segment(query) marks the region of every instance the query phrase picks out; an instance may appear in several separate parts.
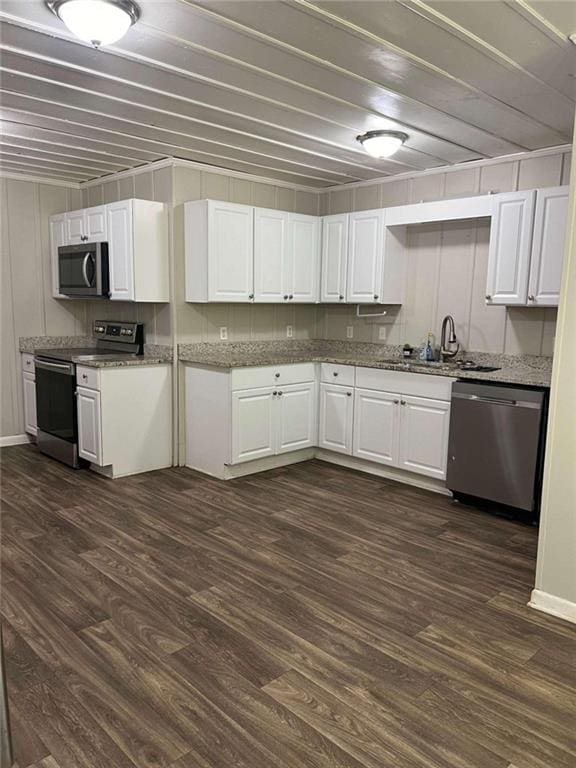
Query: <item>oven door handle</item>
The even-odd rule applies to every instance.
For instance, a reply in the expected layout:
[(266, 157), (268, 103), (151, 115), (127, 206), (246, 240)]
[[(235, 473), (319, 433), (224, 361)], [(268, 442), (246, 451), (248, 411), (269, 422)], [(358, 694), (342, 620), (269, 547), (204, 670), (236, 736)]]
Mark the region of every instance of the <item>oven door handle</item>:
[(87, 267), (88, 261), (92, 258), (92, 254), (89, 252), (87, 252), (84, 257), (82, 266), (82, 270), (84, 281), (87, 287), (91, 289), (92, 285), (88, 277), (87, 271)]
[(57, 372), (61, 373), (65, 373), (71, 376), (75, 375), (74, 374), (74, 368), (73, 364), (61, 363), (50, 362), (43, 360), (39, 359), (35, 359), (35, 368)]

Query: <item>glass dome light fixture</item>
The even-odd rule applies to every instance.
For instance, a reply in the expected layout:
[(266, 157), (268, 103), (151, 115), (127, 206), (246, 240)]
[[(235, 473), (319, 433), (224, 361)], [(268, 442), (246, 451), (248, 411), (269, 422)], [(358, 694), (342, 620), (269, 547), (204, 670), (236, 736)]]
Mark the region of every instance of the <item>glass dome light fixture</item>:
[(406, 133), (387, 130), (372, 130), (356, 137), (356, 140), (360, 142), (367, 153), (376, 158), (387, 158), (393, 155), (404, 143), (409, 137)]
[(115, 43), (123, 37), (129, 29), (140, 18), (140, 10), (137, 4), (131, 0), (47, 0), (46, 5), (65, 25), (75, 36), (97, 48)]

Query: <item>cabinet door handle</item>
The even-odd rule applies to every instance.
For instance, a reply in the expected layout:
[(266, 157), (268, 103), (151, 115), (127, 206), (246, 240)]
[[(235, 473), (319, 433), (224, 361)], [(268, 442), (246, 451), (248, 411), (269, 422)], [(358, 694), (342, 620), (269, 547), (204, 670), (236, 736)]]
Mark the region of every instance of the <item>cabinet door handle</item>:
[(398, 399), (394, 399), (394, 404), (399, 404), (400, 401)]
[(87, 376), (86, 374), (82, 374), (82, 379), (85, 381), (87, 381)]
[(251, 300), (255, 299), (254, 298), (254, 294), (252, 293), (250, 294), (249, 294), (248, 298)]
[(279, 395), (278, 394), (278, 392), (277, 391), (273, 391), (272, 395), (275, 396)]
[(280, 373), (278, 372), (279, 373), (275, 373), (275, 378), (279, 378), (280, 377)]
[(290, 295), (289, 296), (289, 300), (292, 300), (294, 298), (292, 294)]
[(333, 376), (336, 377), (340, 374), (337, 372), (333, 372)]
[(403, 401), (402, 399), (401, 404), (403, 406), (405, 406), (406, 405), (406, 401)]
[(486, 295), (485, 298), (487, 301), (491, 301), (492, 300), (492, 296), (490, 295)]
[(528, 298), (528, 300), (532, 302), (535, 301), (535, 296), (533, 295), (529, 295)]
[(289, 298), (288, 295), (284, 295), (283, 299), (286, 301)]
[(278, 391), (278, 396), (282, 396), (283, 394), (283, 392), (282, 391)]
[(349, 397), (351, 397), (351, 392), (347, 392), (346, 395)]
[(344, 296), (343, 295), (339, 295), (339, 300), (342, 301), (344, 300)]

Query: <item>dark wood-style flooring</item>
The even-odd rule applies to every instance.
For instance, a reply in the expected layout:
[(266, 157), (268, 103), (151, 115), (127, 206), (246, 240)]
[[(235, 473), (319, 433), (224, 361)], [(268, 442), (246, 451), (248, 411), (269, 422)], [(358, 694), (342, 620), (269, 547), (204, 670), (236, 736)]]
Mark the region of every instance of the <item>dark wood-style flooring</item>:
[(522, 768), (575, 768), (576, 627), (526, 608), (533, 583), (537, 532), (529, 527), (459, 507), (446, 498), (315, 461), (225, 483), (180, 468), (111, 482), (87, 471), (74, 472), (27, 446), (3, 450), (3, 623), (16, 755), (20, 768)]

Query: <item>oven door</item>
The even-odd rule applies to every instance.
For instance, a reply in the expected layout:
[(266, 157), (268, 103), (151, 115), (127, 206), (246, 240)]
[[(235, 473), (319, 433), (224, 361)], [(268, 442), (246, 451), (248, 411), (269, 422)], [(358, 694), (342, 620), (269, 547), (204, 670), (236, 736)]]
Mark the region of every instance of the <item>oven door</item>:
[(36, 357), (35, 363), (37, 418), (38, 429), (46, 433), (71, 443), (77, 443), (77, 422), (75, 365), (71, 363), (64, 363)]
[(59, 278), (59, 290), (62, 295), (88, 297), (109, 296), (108, 256), (107, 243), (88, 243), (74, 246), (62, 246), (58, 248)]

